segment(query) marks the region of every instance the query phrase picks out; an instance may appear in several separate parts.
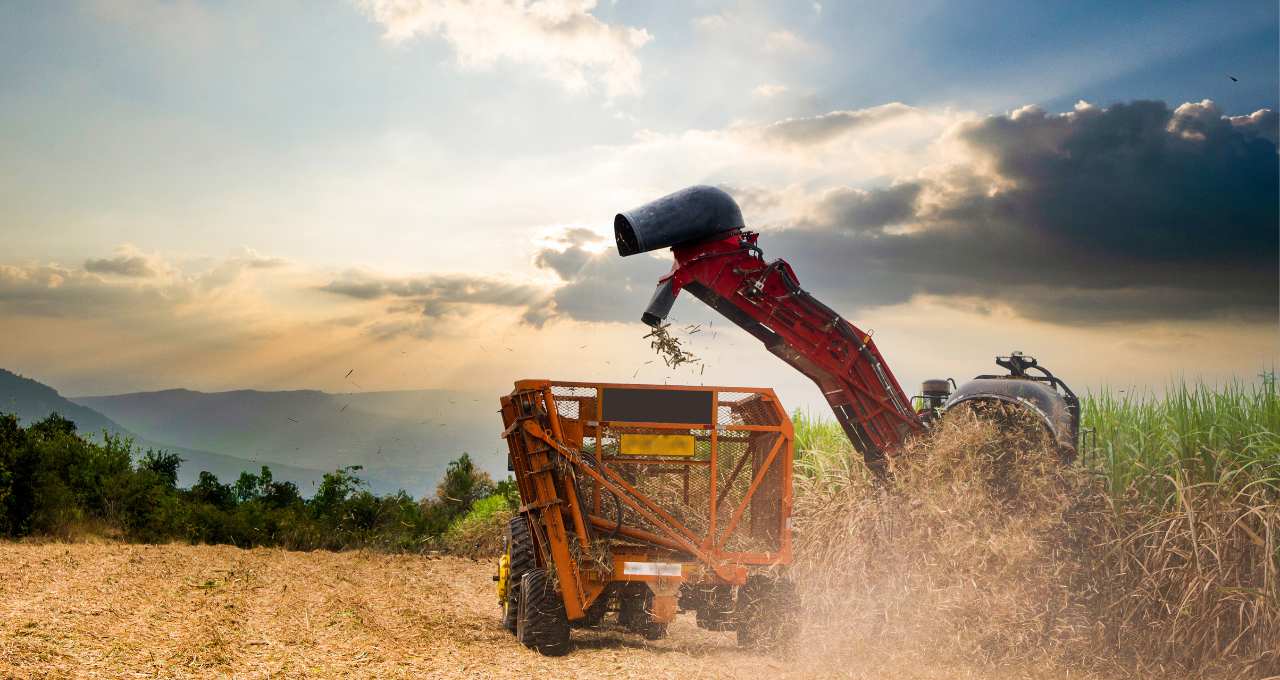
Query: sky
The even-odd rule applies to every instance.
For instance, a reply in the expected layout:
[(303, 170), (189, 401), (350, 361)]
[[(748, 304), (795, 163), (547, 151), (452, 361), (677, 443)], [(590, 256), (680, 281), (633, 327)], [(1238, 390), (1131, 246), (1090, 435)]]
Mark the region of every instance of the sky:
[(1277, 156), (1280, 20), (1275, 2), (660, 2), (569, 0), (67, 0), (0, 5), (0, 364), (78, 396), (158, 389), (462, 389), (501, 394), (518, 378), (773, 386), (788, 406), (817, 407), (818, 390), (689, 295), (673, 311), (676, 329), (702, 324), (686, 341), (703, 363), (671, 372), (651, 352), (638, 319), (669, 254), (618, 258), (610, 235), (613, 214), (691, 184), (717, 185), (736, 196), (767, 257), (787, 258), (805, 287), (873, 336), (906, 390), (931, 377), (965, 378), (994, 370), (991, 357), (1017, 349), (1035, 356), (1078, 389), (1158, 389), (1172, 379), (1251, 380), (1280, 360)]

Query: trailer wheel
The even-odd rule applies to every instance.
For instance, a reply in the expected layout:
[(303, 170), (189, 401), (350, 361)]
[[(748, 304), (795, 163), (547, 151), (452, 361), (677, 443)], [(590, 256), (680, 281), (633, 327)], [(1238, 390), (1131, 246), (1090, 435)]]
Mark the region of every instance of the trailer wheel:
[(619, 616), (619, 624), (631, 632), (639, 634), (648, 640), (657, 640), (665, 637), (667, 630), (667, 624), (655, 622), (652, 617), (654, 593), (645, 583), (630, 583), (620, 595)]
[(734, 630), (734, 602), (732, 589), (728, 586), (714, 586), (693, 591), (692, 601), (696, 614), (696, 626), (711, 631), (725, 631)]
[(796, 609), (794, 585), (789, 580), (758, 575), (749, 577), (744, 585), (739, 588), (735, 612), (737, 639), (739, 646), (767, 651), (779, 650), (790, 644), (798, 633), (799, 624)]
[(517, 637), (522, 644), (548, 656), (559, 656), (567, 653), (569, 646), (570, 628), (562, 597), (550, 581), (546, 571), (534, 568), (526, 572), (521, 581), (517, 621)]
[(649, 589), (642, 583), (629, 583), (622, 586), (618, 593), (618, 625), (632, 632), (639, 632), (642, 619), (645, 617), (645, 595)]
[(517, 629), (517, 622), (519, 595), (523, 575), (535, 566), (535, 553), (527, 521), (524, 516), (516, 516), (509, 521), (507, 540), (509, 567), (505, 602), (503, 608), (503, 624), (510, 632), (515, 633)]
[(606, 591), (599, 596), (586, 610), (583, 618), (576, 621), (571, 621), (571, 627), (586, 628), (599, 628), (603, 623), (603, 621), (609, 610), (609, 606), (610, 594)]

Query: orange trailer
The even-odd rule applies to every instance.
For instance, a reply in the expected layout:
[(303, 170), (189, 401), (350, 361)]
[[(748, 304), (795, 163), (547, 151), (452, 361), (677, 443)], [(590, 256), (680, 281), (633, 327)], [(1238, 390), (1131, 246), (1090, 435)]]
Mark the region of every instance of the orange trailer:
[(568, 652), (571, 626), (599, 626), (608, 622), (656, 640), (679, 610), (696, 612), (698, 625), (713, 630), (736, 630), (739, 644), (768, 647), (784, 642), (794, 631), (790, 583), (785, 574), (791, 558), (793, 430), (790, 418), (772, 389), (521, 380), (501, 402), (509, 460), (521, 497), (520, 513), (511, 522), (496, 578), (505, 624), (524, 644), (550, 656)]

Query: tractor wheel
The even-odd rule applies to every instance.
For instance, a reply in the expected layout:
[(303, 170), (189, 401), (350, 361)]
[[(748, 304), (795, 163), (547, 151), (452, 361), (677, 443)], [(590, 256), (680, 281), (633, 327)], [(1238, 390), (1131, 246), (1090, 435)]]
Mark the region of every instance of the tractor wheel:
[(517, 621), (517, 638), (522, 644), (548, 656), (561, 656), (569, 650), (570, 627), (561, 594), (554, 588), (545, 570), (535, 568), (528, 571), (522, 577), (520, 591)]
[(516, 516), (510, 520), (508, 528), (507, 545), (509, 560), (509, 569), (507, 579), (507, 593), (503, 608), (503, 625), (512, 633), (516, 633), (519, 595), (523, 575), (535, 566), (534, 548), (527, 521), (524, 516)]
[(748, 578), (746, 583), (739, 588), (735, 614), (738, 646), (766, 651), (778, 650), (787, 646), (797, 636), (799, 625), (796, 609), (794, 585), (788, 580), (756, 575)]

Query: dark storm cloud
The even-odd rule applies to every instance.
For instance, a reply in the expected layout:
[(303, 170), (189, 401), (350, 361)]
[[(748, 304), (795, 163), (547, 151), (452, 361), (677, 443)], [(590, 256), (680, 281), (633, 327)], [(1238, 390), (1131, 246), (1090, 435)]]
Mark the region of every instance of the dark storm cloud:
[[(794, 227), (766, 232), (759, 241), (767, 256), (791, 260), (806, 287), (852, 315), (858, 308), (902, 303), (921, 293), (968, 301), (979, 311), (1004, 303), (1026, 318), (1071, 325), (1133, 321), (1222, 318), (1275, 322), (1280, 301), (1276, 283), (1280, 267), (1280, 174), (1277, 170), (1277, 116), (1271, 111), (1225, 118), (1212, 102), (1185, 104), (1174, 110), (1162, 102), (1138, 101), (1102, 109), (1084, 106), (1060, 116), (1029, 108), (971, 123), (957, 132), (975, 156), (971, 165), (934, 178), (901, 180), (885, 188), (827, 190)], [(596, 255), (576, 247), (540, 253), (538, 262), (568, 282), (554, 294), (559, 312), (585, 320), (630, 320), (666, 265), (648, 258), (620, 258), (611, 250)], [(768, 202), (756, 190), (747, 202)], [(614, 304), (625, 290), (627, 305)], [(814, 140), (814, 132), (796, 136)]]
[(876, 231), (888, 226), (899, 225), (914, 220), (916, 213), (915, 204), (921, 190), (921, 185), (914, 182), (906, 182), (887, 188), (867, 190), (844, 188), (832, 190), (825, 195), (821, 203), (818, 219), (825, 223), (845, 225), (854, 229)]
[(85, 270), (93, 273), (106, 274), (128, 277), (143, 278), (154, 276), (155, 272), (146, 257), (138, 255), (122, 255), (110, 258), (88, 259), (84, 264)]
[(555, 313), (584, 321), (633, 321), (638, 319), (648, 295), (652, 292), (658, 278), (670, 268), (669, 264), (645, 255), (621, 258), (612, 246), (602, 251), (589, 250), (584, 246), (600, 241), (599, 237), (589, 232), (571, 233), (565, 235), (562, 249), (548, 248), (539, 251), (535, 258), (537, 267), (553, 271), (565, 284), (555, 289), (552, 295)]
[(798, 146), (817, 145), (831, 140), (847, 132), (904, 115), (914, 111), (912, 107), (895, 102), (866, 109), (834, 111), (816, 116), (786, 119), (766, 126), (762, 129), (763, 138), (767, 141)]
[(524, 321), (539, 326), (548, 318), (543, 308), (547, 303), (546, 293), (539, 287), (465, 275), (439, 275), (411, 278), (381, 278), (358, 272), (350, 272), (343, 277), (320, 287), (322, 291), (341, 296), (362, 300), (388, 299), (396, 302), (387, 309), (393, 315), (401, 315), (411, 311), (433, 320), (453, 313), (457, 313), (472, 305), (493, 305), (524, 308)]
[[(1029, 318), (1065, 323), (1228, 317), (1268, 320), (1276, 318), (1280, 212), (1277, 188), (1276, 116), (1269, 112), (1227, 119), (1208, 101), (1171, 110), (1162, 102), (1138, 101), (1105, 109), (1086, 107), (1062, 116), (1030, 109), (973, 123), (959, 133), (978, 155), (992, 164), (999, 176), (1000, 191), (975, 178), (958, 184), (905, 183), (880, 192), (829, 193), (816, 211), (818, 223), (761, 238), (771, 255), (791, 257), (819, 288), (829, 289), (855, 307), (903, 302), (918, 293), (1002, 301)], [(877, 228), (890, 223), (910, 223), (910, 231), (887, 233)], [(937, 199), (928, 206), (906, 201), (927, 190)]]

